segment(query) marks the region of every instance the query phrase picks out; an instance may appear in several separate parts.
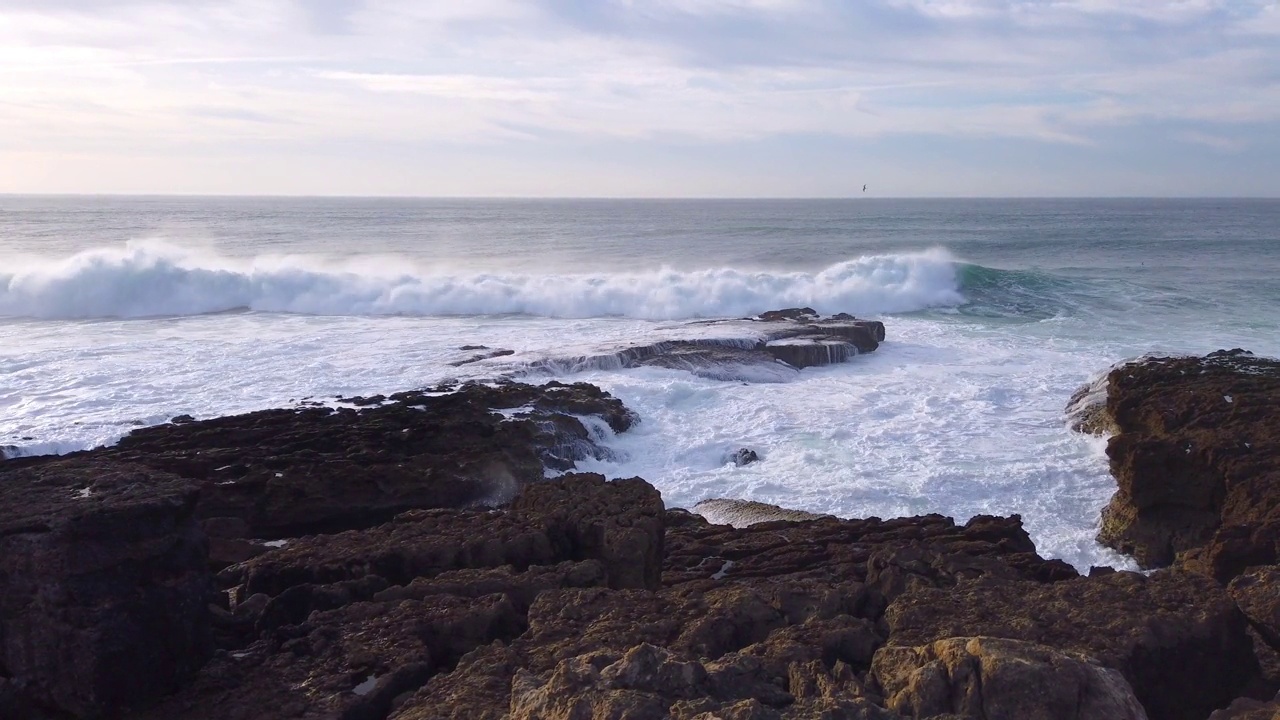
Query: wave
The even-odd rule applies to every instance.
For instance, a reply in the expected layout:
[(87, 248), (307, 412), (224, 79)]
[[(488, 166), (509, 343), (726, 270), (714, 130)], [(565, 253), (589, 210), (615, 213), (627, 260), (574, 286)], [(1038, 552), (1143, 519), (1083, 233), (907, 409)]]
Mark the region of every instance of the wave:
[(1091, 304), (1089, 298), (1092, 289), (1086, 283), (1051, 273), (1037, 270), (1010, 270), (965, 263), (957, 263), (957, 273), (960, 289), (967, 301), (958, 309), (962, 315), (998, 318), (1010, 318), (1026, 321), (1038, 321), (1077, 311), (1083, 304)]
[(686, 271), (665, 269), (647, 272), (582, 274), (452, 274), (423, 271), (402, 260), (361, 258), (338, 262), (295, 256), (237, 259), (156, 242), (130, 242), (123, 247), (90, 249), (62, 259), (26, 263), (14, 271), (0, 271), (0, 316), (48, 319), (129, 318), (206, 314), (237, 310), (341, 316), (384, 315), (483, 315), (516, 314), (576, 318), (614, 316), (659, 320), (744, 316), (780, 307), (810, 306), (822, 313), (848, 312), (863, 315), (906, 312), (964, 304), (955, 262), (945, 250), (866, 256), (840, 262), (815, 273), (755, 271), (726, 268)]

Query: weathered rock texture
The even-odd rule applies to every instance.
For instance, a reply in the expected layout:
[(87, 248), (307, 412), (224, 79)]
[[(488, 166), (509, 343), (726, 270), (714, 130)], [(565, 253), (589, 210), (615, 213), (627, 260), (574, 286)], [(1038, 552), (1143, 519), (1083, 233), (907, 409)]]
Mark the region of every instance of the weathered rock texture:
[(1201, 358), (1147, 358), (1115, 367), (1107, 376), (1105, 406), (1091, 415), (1086, 428), (1114, 432), (1107, 449), (1119, 488), (1104, 513), (1099, 540), (1134, 557), (1145, 567), (1165, 566), (1177, 562), (1226, 582), (1249, 566), (1277, 564), (1280, 538), (1280, 393), (1280, 361), (1263, 359), (1238, 350), (1217, 352)]
[(35, 717), (44, 712), (82, 717), (110, 716), (129, 705), (171, 693), (191, 679), (213, 651), (207, 604), (214, 588), (207, 566), (207, 545), (195, 518), (196, 485), (171, 474), (123, 463), (105, 462), (88, 467), (73, 461), (58, 461), (4, 473), (0, 478), (0, 709), (10, 706), (5, 718)]
[[(317, 407), (271, 410), (192, 423), (167, 424), (133, 431), (116, 445), (66, 457), (91, 463), (109, 459), (153, 468), (199, 482), (199, 518), (229, 518), (243, 521), (248, 538), (271, 539), (373, 526), (409, 509), (508, 503), (523, 485), (543, 479), (546, 468), (568, 470), (580, 459), (607, 454), (576, 416), (597, 416), (616, 432), (626, 431), (636, 419), (618, 400), (591, 385), (551, 383), (541, 387), (519, 384), (467, 385), (451, 393), (406, 392), (383, 398), (350, 400), (362, 409)], [(5, 464), (40, 464), (48, 458), (21, 458)]]
[(891, 645), (919, 646), (958, 636), (979, 635), (1016, 639), (1089, 656), (1106, 667), (1119, 671), (1127, 680), (1153, 720), (1202, 718), (1242, 694), (1260, 674), (1243, 615), (1221, 587), (1200, 574), (1164, 571), (1147, 578), (1139, 573), (1120, 572), (1048, 584), (1021, 582), (969, 582), (945, 591), (919, 587), (899, 597), (886, 611)]
[(950, 713), (993, 720), (1043, 719), (1048, 720), (1147, 720), (1147, 715), (1120, 672), (1104, 667), (1088, 656), (1062, 652), (1031, 643), (993, 638), (951, 638), (920, 647), (884, 647), (873, 657), (872, 674), (884, 690), (887, 706), (910, 717), (927, 718)]
[(873, 351), (885, 340), (885, 326), (879, 321), (861, 320), (844, 313), (823, 318), (809, 307), (766, 312), (753, 319), (700, 321), (690, 326), (715, 327), (716, 337), (680, 337), (616, 349), (604, 349), (596, 353), (547, 358), (533, 362), (530, 369), (572, 372), (593, 369), (616, 369), (640, 366), (654, 366), (685, 370), (701, 376), (720, 379), (786, 380), (802, 368), (840, 363)]
[[(595, 415), (619, 432), (634, 420), (621, 404), (591, 386), (553, 386), (469, 386), (452, 395), (420, 393), (352, 400), (363, 410), (276, 411), (146, 430), (111, 448), (60, 459), (15, 459), (0, 464), (0, 711), (7, 717), (221, 720), (642, 719), (866, 720), (1035, 718), (1201, 720), (1246, 695), (1260, 701), (1273, 698), (1275, 617), (1272, 566), (1238, 573), (1229, 591), (1202, 571), (1099, 572), (1083, 578), (1069, 565), (1040, 557), (1019, 518), (978, 516), (961, 525), (945, 517), (844, 520), (720, 500), (701, 509), (735, 512), (742, 527), (714, 524), (696, 514), (667, 508), (649, 483), (574, 473), (546, 481), (543, 470), (600, 450), (578, 416)], [(1270, 471), (1226, 452), (1226, 468)], [(1265, 706), (1238, 702), (1225, 712), (1264, 712)], [(1268, 486), (1254, 484), (1260, 505), (1271, 503)], [(1151, 423), (1151, 408), (1126, 411)]]

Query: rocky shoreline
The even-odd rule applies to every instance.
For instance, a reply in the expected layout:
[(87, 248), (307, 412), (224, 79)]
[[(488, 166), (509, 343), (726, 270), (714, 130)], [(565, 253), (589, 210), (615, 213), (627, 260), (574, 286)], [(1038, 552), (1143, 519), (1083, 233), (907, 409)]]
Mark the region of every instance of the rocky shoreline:
[(649, 482), (572, 473), (576, 461), (609, 453), (602, 436), (626, 431), (638, 420), (618, 400), (589, 384), (478, 384), (349, 401), (342, 408), (304, 407), (144, 428), (111, 447), (71, 455), (0, 460), (0, 718), (171, 720), (511, 718), (677, 718), (684, 720), (971, 718), (1214, 720), (1274, 717), (1280, 685), (1280, 523), (1280, 363), (1232, 351), (1196, 358), (1148, 358), (1118, 366), (1068, 408), (1083, 431), (1104, 432), (1119, 490), (1104, 515), (1101, 541), (1137, 557), (1148, 573), (1077, 569), (1040, 556), (1018, 517), (837, 519), (733, 500), (709, 501), (692, 512), (667, 508)]

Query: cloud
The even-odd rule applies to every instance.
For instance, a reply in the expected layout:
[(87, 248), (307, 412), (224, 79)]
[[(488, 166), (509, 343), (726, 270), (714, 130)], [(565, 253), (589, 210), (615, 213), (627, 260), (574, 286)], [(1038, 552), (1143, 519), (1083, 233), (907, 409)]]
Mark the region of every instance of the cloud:
[(51, 155), (74, 152), (167, 153), (196, 149), (239, 154), (355, 144), (463, 149), (507, 143), (587, 147), (600, 142), (711, 145), (804, 136), (841, 139), (1002, 138), (1078, 147), (1098, 146), (1113, 128), (1172, 122), (1191, 127), (1172, 139), (1229, 149), (1235, 126), (1280, 123), (1280, 4), (1258, 0), (877, 0), (845, 4), (828, 0), (603, 0), (597, 4), (554, 0), (240, 0), (169, 2), (154, 0), (0, 0), (0, 130), (0, 147)]

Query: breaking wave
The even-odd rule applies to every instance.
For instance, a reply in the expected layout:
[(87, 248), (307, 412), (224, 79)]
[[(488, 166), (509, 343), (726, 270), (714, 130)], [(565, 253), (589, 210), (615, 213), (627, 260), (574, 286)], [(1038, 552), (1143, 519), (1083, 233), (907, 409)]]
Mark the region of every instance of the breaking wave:
[(336, 263), (301, 257), (228, 258), (156, 242), (132, 242), (123, 247), (91, 249), (62, 259), (26, 263), (15, 270), (0, 270), (0, 316), (48, 319), (119, 318), (196, 315), (238, 310), (337, 316), (396, 315), (412, 316), (521, 314), (571, 318), (615, 316), (660, 320), (751, 315), (778, 307), (809, 306), (823, 313), (847, 312), (869, 315), (963, 305), (956, 261), (944, 250), (867, 256), (836, 263), (816, 273), (742, 270), (728, 267), (689, 271), (668, 269), (630, 273), (566, 274), (449, 274), (414, 268), (405, 261), (356, 258)]

